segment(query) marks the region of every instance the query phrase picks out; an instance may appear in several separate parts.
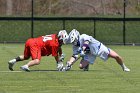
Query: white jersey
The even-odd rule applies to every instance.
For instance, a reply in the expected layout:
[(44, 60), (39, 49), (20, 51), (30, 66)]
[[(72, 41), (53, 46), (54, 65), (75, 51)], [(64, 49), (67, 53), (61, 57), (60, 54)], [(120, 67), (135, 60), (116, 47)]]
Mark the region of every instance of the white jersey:
[(73, 50), (74, 54), (78, 53), (76, 52), (79, 47), (82, 47), (85, 41), (89, 41), (89, 43), (90, 53), (94, 55), (97, 55), (98, 52), (101, 44), (98, 40), (95, 39), (91, 36), (85, 34), (81, 34), (83, 35), (80, 35), (79, 42), (80, 43), (76, 45), (78, 46), (73, 45)]
[[(102, 43), (95, 39), (91, 36), (85, 34), (81, 34), (83, 35), (80, 35), (79, 42), (78, 40), (77, 45), (73, 45), (73, 54), (75, 55), (79, 53), (77, 51), (79, 47), (82, 47), (85, 41), (89, 41), (89, 42), (88, 46), (90, 50), (89, 54), (86, 54), (89, 56), (87, 61), (93, 62), (93, 59), (96, 59), (96, 56), (100, 56), (100, 58), (104, 60), (104, 61), (108, 59), (109, 49), (104, 45)], [(88, 58), (86, 57), (86, 55), (84, 59)], [(92, 58), (93, 57), (95, 58)]]
[(88, 45), (90, 49), (91, 54), (96, 55), (97, 55), (98, 52), (100, 48), (101, 43), (97, 40), (95, 39), (91, 36), (84, 34), (83, 33), (80, 37), (79, 41), (80, 43), (80, 47), (82, 47), (85, 41), (89, 41), (89, 45)]

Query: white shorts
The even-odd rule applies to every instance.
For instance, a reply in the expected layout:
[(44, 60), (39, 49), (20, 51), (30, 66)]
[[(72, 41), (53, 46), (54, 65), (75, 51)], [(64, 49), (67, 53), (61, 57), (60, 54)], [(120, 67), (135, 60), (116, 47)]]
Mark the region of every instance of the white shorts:
[(110, 54), (110, 49), (106, 47), (106, 46), (101, 43), (101, 45), (97, 56), (99, 56), (102, 60), (106, 61), (108, 58), (109, 52)]
[(108, 54), (110, 53), (110, 49), (106, 47), (106, 46), (101, 43), (101, 45), (97, 56), (95, 55), (94, 55), (90, 53), (87, 54), (82, 58), (87, 61), (91, 64), (93, 64), (96, 58), (98, 55), (102, 60), (106, 61), (108, 58)]

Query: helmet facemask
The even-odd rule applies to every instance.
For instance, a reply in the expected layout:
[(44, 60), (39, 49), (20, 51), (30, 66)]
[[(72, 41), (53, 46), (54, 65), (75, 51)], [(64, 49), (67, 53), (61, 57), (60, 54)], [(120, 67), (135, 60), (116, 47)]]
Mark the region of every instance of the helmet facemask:
[(74, 44), (72, 45), (77, 45), (77, 43), (79, 39), (80, 34), (79, 33), (76, 29), (74, 29), (70, 32), (69, 36), (70, 40), (70, 43)]
[(59, 30), (58, 37), (60, 42), (63, 42), (63, 44), (67, 44), (66, 43), (68, 39), (68, 35), (66, 31), (67, 30), (61, 30), (60, 32)]

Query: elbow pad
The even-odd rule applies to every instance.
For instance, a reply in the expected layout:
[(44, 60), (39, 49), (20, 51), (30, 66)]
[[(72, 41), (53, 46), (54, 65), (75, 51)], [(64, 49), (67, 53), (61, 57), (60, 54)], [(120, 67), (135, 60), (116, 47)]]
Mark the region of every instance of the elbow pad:
[(75, 61), (78, 57), (78, 55), (74, 55), (73, 53), (72, 57), (75, 58)]

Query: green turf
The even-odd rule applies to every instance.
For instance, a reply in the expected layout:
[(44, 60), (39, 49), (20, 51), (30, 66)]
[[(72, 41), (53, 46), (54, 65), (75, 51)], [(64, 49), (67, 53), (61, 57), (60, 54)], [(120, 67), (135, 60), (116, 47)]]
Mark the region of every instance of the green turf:
[[(73, 66), (72, 70), (67, 72), (61, 72), (55, 71), (56, 69), (56, 64), (54, 58), (50, 57), (43, 57), (40, 65), (32, 67), (30, 69), (35, 71), (27, 72), (15, 72), (18, 71), (22, 71), (18, 68), (29, 61), (20, 62), (22, 63), (17, 63), (14, 67), (15, 71), (13, 72), (8, 70), (8, 68), (7, 61), (17, 56), (18, 55), (23, 53), (24, 48), (24, 44), (0, 44), (0, 55), (1, 59), (0, 64), (0, 93), (139, 93), (140, 89), (140, 57), (139, 59), (140, 51), (140, 47), (138, 46), (107, 46), (118, 52), (123, 58), (126, 64), (131, 70), (132, 71), (127, 73), (122, 71), (119, 65), (115, 63), (114, 59), (110, 59), (105, 63), (101, 60), (98, 57), (94, 65), (90, 65), (89, 71), (85, 72), (81, 70), (78, 68), (79, 62), (78, 62), (74, 65)], [(65, 45), (67, 46), (63, 46), (64, 51), (66, 55), (66, 56), (65, 63), (71, 55), (71, 46), (69, 45)]]

